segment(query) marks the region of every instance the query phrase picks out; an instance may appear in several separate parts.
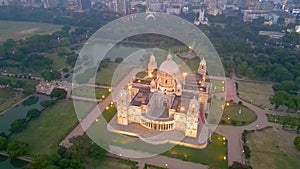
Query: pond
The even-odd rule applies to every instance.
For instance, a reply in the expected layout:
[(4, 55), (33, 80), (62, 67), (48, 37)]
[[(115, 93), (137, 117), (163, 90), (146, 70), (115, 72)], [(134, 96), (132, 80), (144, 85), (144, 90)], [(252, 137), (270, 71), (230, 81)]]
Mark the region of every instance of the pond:
[(35, 104), (28, 106), (24, 106), (21, 104), (18, 105), (12, 108), (5, 113), (1, 116), (0, 117), (0, 133), (5, 133), (7, 136), (9, 133), (9, 131), (11, 123), (18, 119), (26, 118), (27, 111), (31, 109), (35, 108), (39, 110), (42, 110), (43, 108), (40, 104), (41, 101), (49, 100), (52, 99), (48, 96), (36, 94), (37, 95), (33, 95), (39, 97), (39, 101)]
[(21, 160), (15, 159), (16, 160), (11, 160), (7, 157), (3, 156), (0, 155), (0, 168), (3, 169), (18, 169), (26, 167), (28, 164), (29, 163)]

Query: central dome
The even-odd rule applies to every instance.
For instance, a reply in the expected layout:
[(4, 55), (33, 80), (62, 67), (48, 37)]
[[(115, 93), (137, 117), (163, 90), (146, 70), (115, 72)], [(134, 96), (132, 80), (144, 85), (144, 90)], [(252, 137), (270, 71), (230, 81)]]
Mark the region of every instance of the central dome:
[(172, 76), (176, 75), (179, 71), (179, 67), (176, 62), (173, 61), (172, 58), (171, 54), (169, 54), (167, 60), (166, 60), (160, 65), (159, 70), (163, 71), (167, 73)]

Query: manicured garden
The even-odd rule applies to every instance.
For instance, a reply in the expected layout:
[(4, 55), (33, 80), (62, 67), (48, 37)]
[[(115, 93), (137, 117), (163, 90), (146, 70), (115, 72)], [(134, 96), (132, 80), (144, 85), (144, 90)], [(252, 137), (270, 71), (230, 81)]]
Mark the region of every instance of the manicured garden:
[(253, 122), (257, 119), (257, 115), (252, 110), (241, 104), (238, 104), (230, 102), (229, 104), (229, 102), (225, 104), (225, 106), (224, 111), (221, 119), (220, 124), (226, 125), (230, 125), (239, 126), (247, 125)]
[(226, 140), (224, 141), (222, 136), (216, 135), (214, 134), (212, 137), (212, 142), (206, 148), (202, 149), (195, 149), (182, 146), (176, 146), (171, 149), (163, 154), (164, 155), (186, 161), (190, 161), (192, 162), (199, 163), (207, 165), (211, 167), (221, 168), (223, 169), (227, 168), (227, 162), (228, 164), (227, 157), (227, 144)]
[[(116, 113), (116, 110), (114, 106), (109, 106), (102, 114), (103, 118), (98, 119), (90, 128), (88, 131), (89, 135), (93, 135), (93, 133), (98, 133), (98, 135), (94, 135), (93, 138), (95, 140), (101, 140), (101, 144), (110, 144), (123, 147), (124, 148), (131, 148), (134, 150), (153, 153), (159, 152), (167, 147), (171, 147), (169, 151), (162, 153), (163, 155), (183, 160), (198, 163), (204, 164), (215, 167), (220, 168), (227, 168), (227, 144), (226, 140), (224, 141), (222, 136), (214, 135), (212, 137), (212, 142), (204, 149), (195, 149), (182, 146), (175, 146), (172, 144), (158, 145), (156, 146), (148, 144), (136, 138), (128, 137), (119, 137), (118, 134), (107, 131), (106, 125), (105, 121), (109, 122), (113, 117)], [(104, 135), (107, 137), (100, 137)]]

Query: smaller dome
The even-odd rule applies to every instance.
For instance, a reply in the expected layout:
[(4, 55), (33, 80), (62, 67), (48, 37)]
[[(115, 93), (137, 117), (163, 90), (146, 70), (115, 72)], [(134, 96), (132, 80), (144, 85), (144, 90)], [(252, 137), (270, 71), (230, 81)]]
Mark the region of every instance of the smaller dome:
[(179, 66), (172, 60), (172, 55), (170, 54), (168, 54), (167, 60), (166, 60), (160, 65), (159, 70), (163, 71), (167, 73), (172, 76), (173, 76), (180, 72), (179, 70)]
[(155, 61), (155, 57), (153, 53), (152, 53), (150, 57), (150, 60)]

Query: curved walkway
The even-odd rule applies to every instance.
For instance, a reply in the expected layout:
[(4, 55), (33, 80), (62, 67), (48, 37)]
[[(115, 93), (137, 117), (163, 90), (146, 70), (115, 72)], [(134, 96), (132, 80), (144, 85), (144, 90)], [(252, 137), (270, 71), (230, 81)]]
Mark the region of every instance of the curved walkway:
[[(229, 126), (219, 125), (216, 131), (219, 134), (225, 136), (228, 141), (228, 161), (230, 166), (234, 161), (236, 161), (241, 163), (245, 163), (245, 160), (243, 150), (242, 141), (241, 137), (244, 130), (256, 130), (265, 128), (269, 126), (274, 126), (274, 124), (269, 122), (268, 121), (266, 114), (280, 114), (269, 110), (264, 110), (252, 104), (246, 102), (237, 97), (236, 92), (237, 94), (236, 90), (235, 81), (231, 79), (227, 79), (226, 82), (226, 90), (227, 94), (226, 96), (226, 100), (232, 100), (237, 103), (237, 102), (242, 101), (244, 106), (246, 106), (255, 112), (257, 116), (257, 120), (254, 122), (246, 126)], [(285, 113), (279, 113), (284, 115), (288, 115)]]

